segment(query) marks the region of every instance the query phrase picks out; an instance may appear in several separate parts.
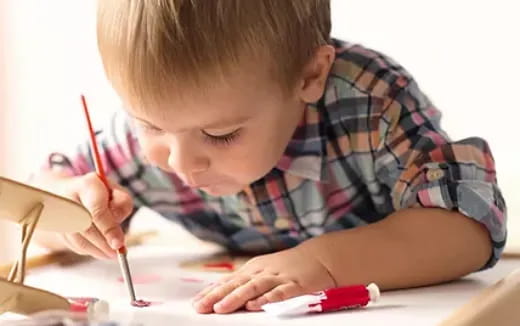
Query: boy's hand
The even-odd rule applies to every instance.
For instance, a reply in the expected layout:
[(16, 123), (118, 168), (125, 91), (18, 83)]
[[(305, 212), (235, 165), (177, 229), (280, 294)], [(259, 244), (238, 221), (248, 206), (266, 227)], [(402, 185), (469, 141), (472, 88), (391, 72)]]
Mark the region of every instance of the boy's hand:
[(261, 310), (261, 306), (267, 303), (280, 301), (297, 296), (334, 287), (335, 283), (328, 271), (317, 259), (304, 251), (302, 245), (276, 253), (260, 256), (250, 260), (236, 272), (200, 292), (194, 299), (193, 305), (198, 313), (230, 313), (244, 306), (248, 310), (254, 311)]
[[(90, 173), (82, 176), (69, 178), (61, 178), (47, 177), (44, 183), (46, 188), (62, 196), (69, 198), (78, 202), (85, 206), (92, 216), (92, 224), (88, 229), (80, 233), (62, 234), (57, 234), (61, 243), (76, 253), (83, 255), (90, 255), (99, 259), (108, 259), (116, 257), (116, 250), (124, 245), (124, 234), (120, 225), (130, 214), (133, 208), (133, 202), (131, 197), (121, 186), (111, 183), (112, 193), (112, 199), (109, 203), (109, 192), (103, 183), (95, 173)], [(66, 215), (61, 218), (67, 218)]]

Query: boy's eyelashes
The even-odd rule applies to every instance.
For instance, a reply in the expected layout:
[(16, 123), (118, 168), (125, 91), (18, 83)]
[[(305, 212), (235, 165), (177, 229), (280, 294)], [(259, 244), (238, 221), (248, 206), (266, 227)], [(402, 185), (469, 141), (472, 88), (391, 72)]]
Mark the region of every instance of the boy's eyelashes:
[(146, 131), (156, 133), (162, 133), (163, 131), (163, 130), (159, 128), (149, 124), (143, 123), (139, 123), (140, 126)]
[[(224, 134), (216, 134), (210, 133), (204, 130), (200, 130), (206, 140), (212, 144), (219, 145), (225, 145), (229, 144), (235, 140), (239, 134), (242, 128), (238, 128), (231, 132)], [(144, 123), (138, 123), (146, 132), (150, 132), (156, 134), (160, 134), (164, 133), (164, 130), (152, 125)]]
[(238, 136), (241, 130), (240, 128), (237, 129), (229, 133), (216, 135), (215, 134), (211, 134), (203, 130), (201, 130), (202, 133), (207, 141), (208, 141), (212, 144), (219, 145), (227, 145), (233, 142)]

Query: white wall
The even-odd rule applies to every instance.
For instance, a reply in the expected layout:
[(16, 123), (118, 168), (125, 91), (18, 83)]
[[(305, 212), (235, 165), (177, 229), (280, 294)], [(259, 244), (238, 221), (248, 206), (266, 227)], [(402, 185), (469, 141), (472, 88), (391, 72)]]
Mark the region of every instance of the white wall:
[(4, 129), (9, 138), (7, 146), (3, 148), (5, 154), (9, 159), (9, 163), (4, 169), (5, 173), (15, 178), (23, 180), (29, 171), (42, 162), (41, 159), (48, 150), (57, 146), (71, 145), (86, 137), (86, 130), (79, 98), (80, 93), (85, 93), (95, 122), (103, 119), (119, 104), (104, 77), (95, 42), (95, 1), (66, 0), (41, 1), (37, 0), (7, 0), (6, 14), (10, 16), (7, 53), (8, 69), (8, 89), (11, 95), (6, 105), (8, 109), (4, 114)]
[[(478, 134), (490, 141), (497, 162), (499, 182), (504, 190), (510, 210), (511, 239), (520, 247), (520, 206), (513, 196), (520, 183), (520, 174), (516, 166), (520, 161), (520, 157), (513, 143), (518, 104), (517, 81), (520, 71), (517, 61), (520, 56), (518, 36), (514, 31), (520, 31), (520, 24), (515, 17), (519, 11), (515, 1), (501, 0), (490, 1), (448, 0), (427, 1), (399, 0), (332, 0), (334, 35), (364, 44), (387, 53), (399, 61), (413, 73), (423, 88), (444, 113), (444, 125), (454, 139)], [(0, 134), (8, 135), (0, 140), (0, 155), (4, 164), (0, 169), (0, 173), (22, 180), (50, 148), (74, 143), (86, 135), (78, 97), (81, 91), (87, 94), (95, 124), (104, 119), (119, 103), (104, 78), (96, 50), (94, 30), (95, 1), (73, 0), (0, 0), (5, 7), (0, 13), (8, 16), (8, 46), (0, 50), (6, 57), (8, 85), (4, 89), (10, 96), (1, 98), (4, 104), (0, 113)]]
[[(29, 0), (0, 0), (0, 40), (2, 40), (0, 51), (0, 131), (0, 175), (25, 181), (30, 171), (42, 163), (45, 153), (60, 146), (69, 146), (86, 137), (86, 130), (79, 100), (79, 93), (84, 92), (88, 99), (94, 124), (98, 123), (109, 115), (109, 111), (118, 106), (118, 101), (104, 78), (95, 43), (95, 1), (73, 0), (55, 0), (51, 1)], [(18, 248), (19, 230), (11, 223), (0, 221), (0, 263), (14, 259), (14, 248)]]
[[(5, 32), (8, 25), (6, 21), (5, 12), (5, 2), (0, 1), (0, 175), (2, 175), (1, 171), (3, 171), (6, 167), (6, 162), (3, 149), (5, 148), (7, 141), (7, 134), (2, 122), (6, 111), (6, 100), (9, 93), (7, 90), (7, 81), (6, 74), (7, 62), (4, 49), (6, 48)], [(13, 259), (16, 246), (15, 247), (16, 228), (10, 223), (6, 221), (0, 220), (0, 264)]]

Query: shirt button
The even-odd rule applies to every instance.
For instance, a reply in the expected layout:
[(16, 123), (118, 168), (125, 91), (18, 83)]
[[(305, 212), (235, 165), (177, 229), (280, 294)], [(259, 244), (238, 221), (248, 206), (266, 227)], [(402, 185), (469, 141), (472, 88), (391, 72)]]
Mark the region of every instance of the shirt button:
[(278, 229), (287, 229), (290, 225), (288, 218), (284, 217), (285, 218), (278, 218), (275, 222), (275, 227)]
[(429, 182), (430, 181), (436, 181), (444, 177), (444, 171), (440, 169), (430, 169), (432, 170), (428, 170), (426, 176)]

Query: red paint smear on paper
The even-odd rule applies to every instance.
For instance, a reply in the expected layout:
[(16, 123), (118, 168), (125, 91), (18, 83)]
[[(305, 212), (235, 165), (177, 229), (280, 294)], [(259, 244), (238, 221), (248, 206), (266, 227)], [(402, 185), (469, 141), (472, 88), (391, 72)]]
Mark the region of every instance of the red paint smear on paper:
[(181, 281), (191, 283), (203, 283), (204, 281), (200, 279), (194, 278), (190, 278), (186, 277), (184, 278), (180, 278)]
[[(155, 275), (151, 274), (152, 275), (136, 275), (132, 277), (132, 280), (134, 284), (146, 284), (153, 283), (157, 282), (161, 280), (161, 278), (159, 275)], [(124, 282), (124, 278), (123, 277), (119, 277), (117, 280), (122, 283)]]
[(220, 262), (218, 263), (209, 263), (202, 265), (206, 268), (221, 268), (226, 269), (230, 271), (233, 271), (234, 269), (234, 264), (231, 262)]
[(161, 302), (155, 302), (147, 301), (139, 299), (132, 302), (131, 303), (132, 306), (140, 308), (152, 306), (156, 305), (160, 305), (163, 303)]
[(143, 307), (147, 307), (151, 305), (151, 302), (138, 299), (140, 300), (135, 300), (131, 302), (131, 304), (132, 306), (141, 308)]

